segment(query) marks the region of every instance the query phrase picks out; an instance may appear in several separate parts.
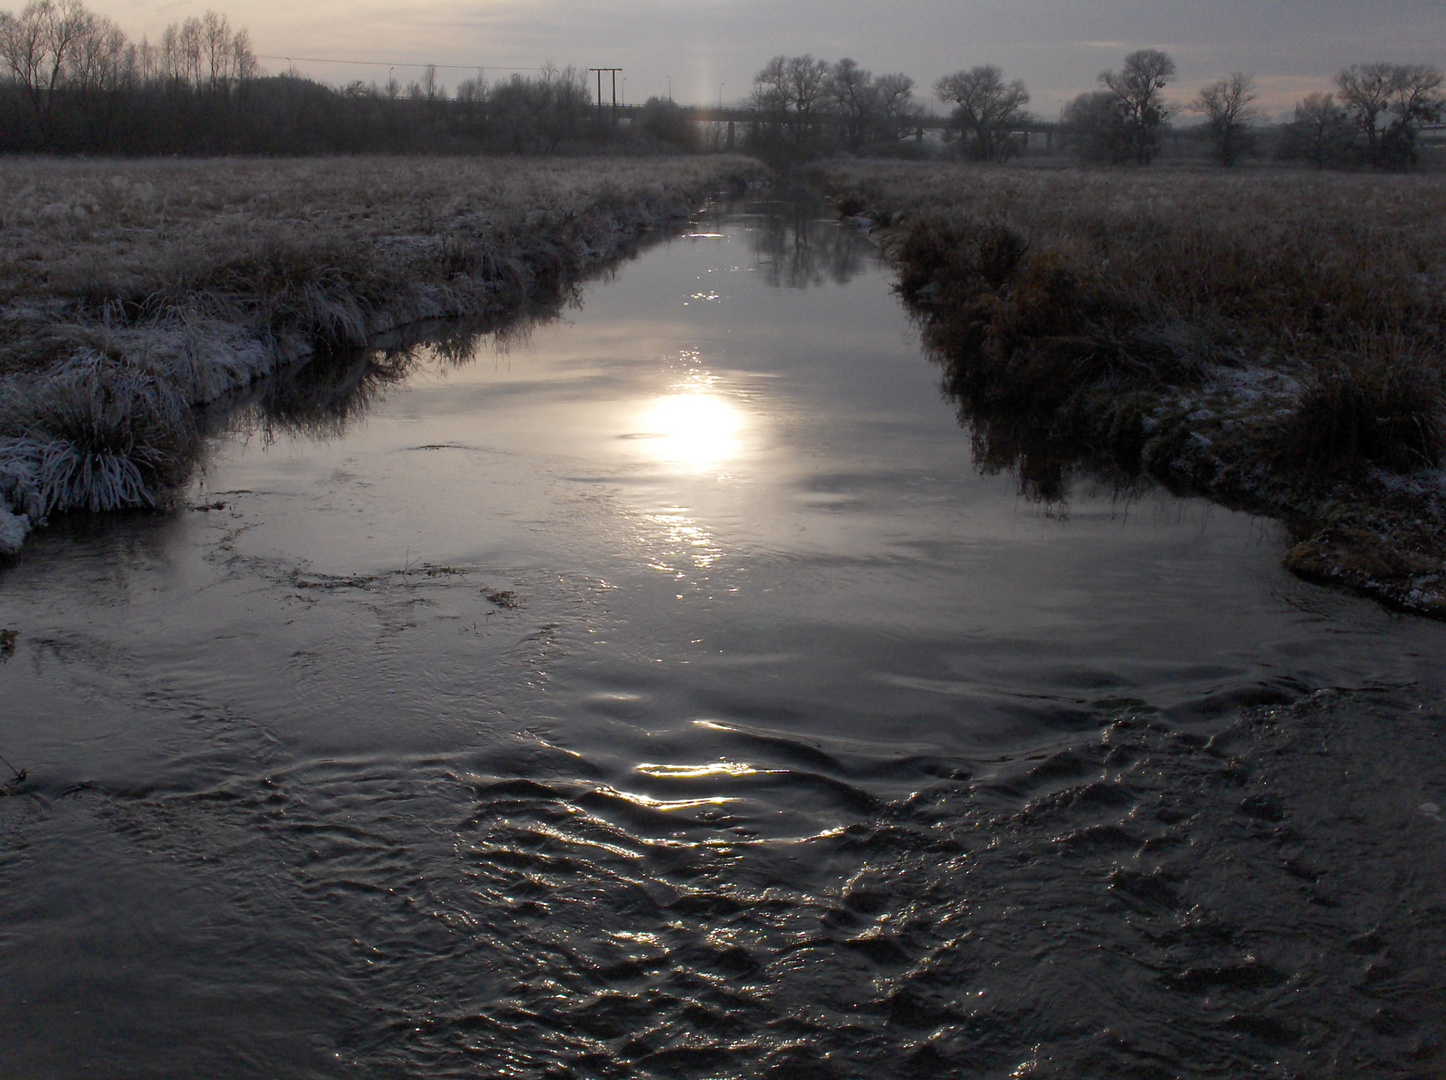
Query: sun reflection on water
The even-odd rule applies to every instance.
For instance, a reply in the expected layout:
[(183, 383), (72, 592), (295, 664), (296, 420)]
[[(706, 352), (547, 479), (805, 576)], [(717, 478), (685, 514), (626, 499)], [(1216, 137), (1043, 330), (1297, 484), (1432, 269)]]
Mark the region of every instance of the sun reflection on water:
[(653, 527), (649, 530), (658, 546), (649, 563), (654, 569), (674, 574), (681, 579), (686, 576), (684, 565), (689, 564), (697, 570), (708, 570), (723, 554), (711, 532), (699, 523), (686, 515), (683, 508), (672, 508), (666, 511), (645, 516), (645, 520)]
[(748, 764), (724, 760), (700, 765), (675, 765), (656, 763), (642, 763), (635, 766), (637, 772), (655, 778), (680, 780), (713, 778), (726, 776), (735, 778), (750, 777), (771, 770), (762, 770)]
[[(704, 505), (732, 486), (727, 482), (736, 479), (733, 463), (743, 457), (757, 437), (756, 420), (744, 403), (745, 397), (729, 390), (721, 379), (707, 371), (697, 351), (684, 352), (673, 365), (674, 379), (664, 392), (633, 404), (629, 418), (631, 431), (620, 437), (630, 441), (633, 454), (642, 455), (653, 468), (647, 470), (650, 479), (657, 477), (659, 468), (688, 485), (691, 504), (694, 484), (703, 483), (707, 489), (699, 496)], [(674, 579), (678, 601), (693, 592), (711, 599), (716, 586), (711, 580), (726, 554), (713, 529), (686, 503), (639, 507), (634, 520), (639, 524), (638, 545), (642, 563)], [(725, 585), (723, 591), (737, 591)]]
[(695, 468), (714, 466), (733, 459), (740, 452), (744, 421), (741, 412), (727, 397), (700, 387), (696, 389), (687, 389), (654, 399), (646, 409), (642, 421), (650, 454), (661, 462)]

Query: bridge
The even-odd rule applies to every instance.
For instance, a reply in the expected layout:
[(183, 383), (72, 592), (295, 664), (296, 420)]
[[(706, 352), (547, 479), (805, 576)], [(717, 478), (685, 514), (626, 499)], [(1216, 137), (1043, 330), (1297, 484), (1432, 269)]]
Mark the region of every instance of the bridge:
[[(697, 123), (728, 123), (738, 125), (755, 123), (760, 117), (758, 110), (737, 106), (677, 105), (683, 116)], [(1053, 122), (1033, 121), (1011, 128), (1011, 133), (1022, 137), (1026, 146), (1033, 146), (1042, 138), (1045, 149), (1051, 149), (1061, 125)], [(929, 113), (910, 121), (905, 128), (921, 140), (925, 132), (945, 130), (954, 124), (949, 116)], [(630, 120), (642, 116), (644, 105), (610, 105), (604, 101), (599, 111), (605, 114), (609, 112), (618, 120)]]

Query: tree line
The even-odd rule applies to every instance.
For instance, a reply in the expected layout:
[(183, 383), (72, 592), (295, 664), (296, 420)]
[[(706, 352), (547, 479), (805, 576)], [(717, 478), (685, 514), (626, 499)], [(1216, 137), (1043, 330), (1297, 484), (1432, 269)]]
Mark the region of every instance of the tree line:
[(913, 98), (914, 79), (901, 73), (877, 76), (847, 58), (832, 64), (808, 55), (789, 57), (778, 55), (756, 74), (748, 103), (754, 117), (744, 136), (745, 147), (766, 157), (804, 158), (841, 149), (857, 152), (873, 147), (894, 145), (916, 131), (925, 108)]
[[(87, 10), (79, 0), (34, 0), (18, 13), (0, 12), (0, 152), (151, 154), (295, 154), (357, 152), (549, 153), (566, 144), (598, 137), (585, 70), (545, 65), (535, 73), (491, 82), (466, 79), (450, 93), (432, 66), (406, 85), (390, 77), (384, 84), (355, 82), (339, 89), (291, 74), (263, 76), (246, 30), (233, 30), (225, 16), (213, 12), (171, 23), (157, 41), (132, 42), (111, 20)], [(657, 131), (657, 141), (692, 145), (696, 133), (682, 129), (668, 109), (655, 104), (644, 116), (642, 128)]]
[[(618, 137), (610, 123), (598, 124), (585, 70), (550, 65), (492, 83), (470, 78), (449, 92), (433, 66), (405, 86), (395, 79), (333, 87), (290, 74), (263, 76), (248, 35), (214, 12), (173, 22), (156, 41), (132, 42), (112, 20), (86, 10), (80, 0), (33, 0), (17, 14), (0, 11), (0, 152), (250, 154), (361, 152), (547, 153)], [(778, 55), (754, 76), (743, 147), (774, 160), (795, 160), (843, 151), (859, 154), (921, 154), (926, 105), (915, 96), (915, 81), (903, 72), (876, 75), (849, 58), (832, 63), (812, 57)], [(1216, 158), (1228, 166), (1256, 149), (1262, 125), (1254, 77), (1238, 72), (1208, 85), (1182, 107), (1164, 97), (1177, 72), (1173, 58), (1159, 49), (1131, 51), (1119, 69), (1100, 73), (1098, 90), (1080, 95), (1063, 110), (1058, 127), (1065, 146), (1085, 160), (1147, 164), (1158, 155), (1166, 125), (1180, 110), (1203, 115), (1202, 132)], [(1308, 95), (1280, 134), (1277, 153), (1321, 167), (1359, 164), (1401, 168), (1417, 161), (1420, 129), (1443, 116), (1442, 71), (1433, 65), (1354, 64), (1337, 75), (1335, 92)], [(932, 96), (951, 109), (945, 135), (949, 151), (982, 161), (1003, 161), (1020, 150), (1019, 131), (1036, 124), (1027, 87), (994, 65), (979, 65), (937, 79)], [(628, 129), (627, 139), (645, 146), (695, 150), (706, 148), (703, 129), (671, 101), (652, 97)]]
[[(1350, 65), (1335, 77), (1335, 93), (1312, 93), (1296, 105), (1293, 121), (1285, 125), (1275, 152), (1283, 158), (1307, 160), (1319, 167), (1351, 165), (1406, 167), (1419, 160), (1419, 131), (1424, 125), (1439, 122), (1446, 104), (1442, 71), (1433, 65), (1380, 63)], [(1128, 55), (1121, 69), (1100, 74), (1101, 90), (1080, 95), (1065, 108), (1062, 118), (1081, 155), (1092, 160), (1149, 162), (1158, 154), (1160, 131), (1178, 108), (1164, 100), (1164, 90), (1176, 73), (1174, 61), (1161, 50), (1138, 50)], [(1263, 115), (1254, 104), (1258, 96), (1254, 76), (1237, 71), (1202, 88), (1184, 109), (1204, 116), (1204, 129), (1217, 160), (1229, 166), (1254, 149)]]
[[(1164, 96), (1176, 75), (1175, 61), (1163, 50), (1144, 49), (1129, 53), (1120, 68), (1099, 74), (1099, 89), (1079, 95), (1063, 109), (1058, 129), (1065, 147), (1085, 160), (1146, 165), (1157, 157), (1168, 122), (1181, 111), (1203, 116), (1200, 131), (1217, 161), (1230, 166), (1256, 149), (1264, 115), (1254, 104), (1259, 96), (1253, 75), (1237, 72), (1206, 85), (1182, 107)], [(875, 77), (848, 58), (833, 64), (807, 56), (774, 58), (757, 73), (749, 102), (756, 116), (745, 145), (766, 155), (793, 157), (844, 150), (877, 153), (899, 152), (901, 143), (918, 133), (924, 106), (913, 99), (913, 80), (902, 74)], [(1433, 65), (1354, 64), (1337, 75), (1335, 94), (1314, 93), (1302, 101), (1281, 134), (1276, 153), (1320, 166), (1359, 164), (1402, 168), (1418, 161), (1419, 130), (1441, 119), (1445, 102), (1442, 71)], [(981, 161), (1003, 161), (1021, 150), (1021, 130), (1043, 123), (1026, 109), (1030, 99), (1026, 84), (993, 65), (981, 65), (944, 76), (933, 85), (934, 97), (952, 109), (945, 135), (959, 154)]]

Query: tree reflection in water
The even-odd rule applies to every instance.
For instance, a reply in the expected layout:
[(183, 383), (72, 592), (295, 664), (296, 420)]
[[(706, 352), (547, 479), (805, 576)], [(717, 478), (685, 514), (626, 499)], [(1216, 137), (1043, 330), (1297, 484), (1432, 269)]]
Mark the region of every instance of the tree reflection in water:
[[(970, 395), (964, 365), (930, 342), (927, 312), (913, 311), (926, 354), (942, 368), (941, 394), (954, 405), (959, 423), (970, 435), (975, 467), (986, 476), (1011, 471), (1017, 478), (1021, 495), (1029, 500), (1063, 507), (1075, 481), (1086, 479), (1100, 482), (1129, 497), (1152, 484), (1129, 446), (1094, 447), (1081, 440), (1066, 411), (1011, 409), (977, 401)], [(826, 283), (844, 284), (876, 263), (872, 241), (828, 215), (816, 199), (803, 195), (775, 203), (756, 218), (749, 233), (755, 266), (770, 287), (804, 290)]]
[[(322, 354), (307, 363), (295, 365), (208, 410), (207, 432), (257, 435), (268, 442), (285, 436), (323, 440), (341, 436), (351, 422), (365, 415), (389, 388), (431, 363), (445, 370), (464, 366), (483, 352), (504, 352), (528, 340), (534, 327), (557, 318), (566, 307), (580, 303), (576, 290), (547, 309), (470, 325), (441, 322), (407, 328), (379, 347)], [(914, 312), (927, 355), (942, 368), (941, 393), (954, 405), (960, 425), (970, 433), (975, 466), (986, 476), (1012, 470), (1024, 498), (1049, 504), (1064, 504), (1073, 483), (1088, 476), (1128, 493), (1150, 484), (1138, 468), (1138, 459), (1082, 443), (1065, 415), (982, 405), (971, 399), (961, 365), (928, 342), (927, 315)], [(751, 217), (748, 234), (754, 268), (771, 288), (806, 289), (829, 283), (843, 285), (877, 264), (874, 245), (866, 237), (832, 219), (817, 198), (803, 195), (770, 203)]]
[(229, 434), (260, 437), (265, 444), (287, 436), (321, 441), (342, 436), (350, 424), (364, 416), (388, 389), (430, 364), (444, 371), (461, 367), (485, 353), (502, 354), (528, 341), (535, 326), (557, 319), (566, 303), (560, 302), (544, 310), (502, 317), (485, 324), (421, 323), (389, 336), (371, 347), (318, 353), (310, 361), (285, 368), (235, 395), (220, 400), (205, 411), (202, 425), (206, 435)]
[(873, 249), (868, 239), (851, 229), (841, 227), (815, 197), (799, 197), (778, 202), (754, 219), (754, 226), (749, 232), (755, 266), (770, 287), (804, 289), (825, 283), (846, 284), (869, 265), (868, 258)]
[[(568, 307), (580, 305), (580, 288), (576, 287), (548, 308), (517, 315), (503, 315), (485, 324), (432, 323), (406, 328), (380, 346), (320, 354), (306, 363), (291, 366), (206, 410), (203, 426), (208, 434), (227, 432), (269, 440), (295, 436), (320, 440), (341, 436), (351, 422), (363, 416), (389, 387), (402, 381), (426, 364), (438, 364), (444, 371), (472, 362), (482, 351), (503, 352), (528, 340), (533, 328), (556, 318)], [(762, 206), (748, 229), (754, 266), (772, 288), (804, 289), (826, 283), (845, 284), (868, 267), (873, 247), (865, 236), (839, 226), (816, 197), (802, 194)]]
[(981, 475), (995, 475), (1008, 471), (1016, 476), (1020, 495), (1029, 500), (1065, 508), (1071, 490), (1077, 481), (1088, 480), (1112, 488), (1119, 496), (1132, 497), (1154, 485), (1132, 444), (1123, 439), (1102, 447), (1082, 438), (1065, 410), (1035, 410), (980, 403), (971, 396), (958, 362), (942, 351), (926, 346), (926, 354), (943, 369), (940, 392), (954, 405), (959, 425), (969, 432), (974, 465)]

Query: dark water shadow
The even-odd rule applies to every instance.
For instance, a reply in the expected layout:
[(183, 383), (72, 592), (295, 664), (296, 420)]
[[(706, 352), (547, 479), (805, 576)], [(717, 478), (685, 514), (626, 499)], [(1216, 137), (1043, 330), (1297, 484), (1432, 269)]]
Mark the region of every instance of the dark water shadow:
[(201, 411), (200, 424), (204, 436), (259, 437), (266, 445), (286, 436), (322, 441), (343, 437), (351, 425), (365, 417), (390, 388), (400, 384), (429, 364), (445, 371), (460, 368), (485, 353), (504, 353), (527, 341), (535, 327), (558, 319), (566, 308), (580, 304), (574, 288), (566, 300), (540, 311), (535, 309), (482, 323), (459, 323), (441, 320), (414, 324), (373, 341), (366, 347), (320, 353), (306, 363), (284, 368), (242, 390), (217, 400)]
[[(1066, 418), (1053, 411), (1007, 409), (979, 402), (969, 392), (960, 375), (960, 364), (943, 352), (926, 346), (925, 354), (941, 368), (941, 396), (953, 406), (959, 425), (969, 433), (975, 469), (982, 475), (1013, 474), (1022, 498), (1065, 513), (1071, 493), (1083, 485), (1091, 491), (1109, 490), (1117, 499), (1132, 501), (1157, 488), (1158, 484), (1143, 467), (1136, 448), (1126, 447), (1098, 447), (1079, 437)], [(1184, 491), (1171, 491), (1177, 495), (1189, 495)]]
[(749, 230), (754, 265), (769, 286), (790, 289), (805, 289), (829, 283), (843, 286), (877, 262), (877, 250), (865, 236), (840, 225), (817, 196), (806, 192), (787, 192), (760, 208), (755, 227)]

